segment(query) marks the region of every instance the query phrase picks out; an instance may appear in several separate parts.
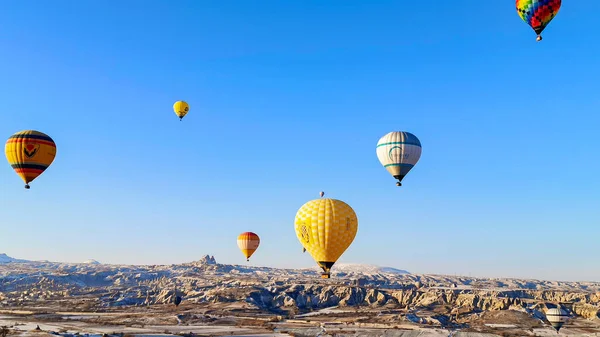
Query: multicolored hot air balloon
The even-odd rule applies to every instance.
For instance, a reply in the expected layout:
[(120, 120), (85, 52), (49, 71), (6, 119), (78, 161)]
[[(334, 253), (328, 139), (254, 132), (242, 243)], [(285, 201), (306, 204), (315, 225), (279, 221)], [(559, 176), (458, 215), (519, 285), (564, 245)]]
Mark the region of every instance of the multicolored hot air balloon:
[(9, 137), (5, 145), (5, 154), (9, 163), (15, 171), (24, 181), (26, 190), (30, 188), (29, 183), (36, 179), (40, 175), (49, 167), (54, 160), (56, 155), (56, 144), (49, 136), (41, 132), (33, 130), (24, 130), (16, 133)]
[(537, 41), (541, 41), (542, 39), (541, 33), (557, 14), (561, 6), (561, 0), (516, 0), (516, 8), (519, 15), (535, 32), (537, 35)]
[(400, 186), (403, 179), (419, 160), (421, 155), (421, 144), (418, 138), (414, 135), (408, 132), (391, 132), (381, 137), (377, 144), (376, 154), (380, 162), (392, 176), (399, 181), (395, 185)]
[(189, 112), (189, 104), (184, 101), (178, 101), (174, 103), (173, 107), (175, 114), (180, 118), (180, 122), (184, 116)]
[(237, 239), (237, 243), (239, 248), (247, 259), (248, 262), (249, 259), (257, 249), (260, 243), (260, 239), (258, 235), (252, 232), (245, 232), (240, 234)]
[(569, 313), (559, 307), (549, 309), (546, 313), (546, 317), (549, 322), (556, 331), (558, 332), (564, 324), (568, 321), (569, 317)]
[(316, 262), (323, 269), (322, 278), (330, 278), (330, 270), (335, 263), (351, 244), (356, 236), (358, 227), (358, 221), (356, 213), (349, 205), (342, 201), (334, 199), (324, 198), (320, 198), (305, 203), (298, 211), (295, 218), (295, 231), (298, 239), (302, 245), (311, 255)]

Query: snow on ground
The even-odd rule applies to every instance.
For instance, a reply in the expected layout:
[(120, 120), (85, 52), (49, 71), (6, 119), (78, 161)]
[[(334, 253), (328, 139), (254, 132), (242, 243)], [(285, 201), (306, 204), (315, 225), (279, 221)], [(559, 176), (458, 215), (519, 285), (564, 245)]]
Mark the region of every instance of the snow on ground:
[(336, 311), (337, 305), (333, 307), (325, 308), (320, 310), (307, 313), (294, 316), (297, 318), (301, 318), (305, 317), (316, 316), (325, 314), (338, 313), (342, 313), (346, 311), (337, 309)]
[(517, 328), (517, 326), (512, 324), (493, 324), (489, 323), (491, 324), (485, 324), (486, 326), (494, 328)]
[(101, 264), (101, 263), (93, 259), (89, 259), (85, 261), (84, 260), (83, 264), (88, 264), (97, 265)]
[(26, 260), (16, 259), (11, 257), (4, 253), (1, 253), (0, 256), (0, 263), (6, 263), (19, 262), (23, 263), (24, 262), (29, 262)]
[[(48, 332), (53, 331), (57, 332), (66, 331), (68, 333), (90, 334), (90, 336), (99, 335), (106, 333), (120, 332), (134, 334), (139, 334), (138, 337), (149, 334), (157, 337), (156, 333), (167, 331), (173, 334), (193, 332), (197, 334), (208, 334), (220, 336), (228, 336), (237, 333), (247, 333), (251, 329), (232, 326), (217, 326), (195, 325), (178, 326), (176, 325), (167, 326), (163, 325), (147, 325), (143, 328), (108, 326), (100, 326), (78, 321), (69, 321), (57, 323), (46, 323), (31, 321), (25, 322), (21, 321), (13, 328), (23, 333), (31, 333), (38, 325), (41, 330)], [(0, 326), (11, 326), (16, 323), (14, 319), (0, 319)]]
[(361, 264), (343, 263), (334, 265), (332, 269), (332, 273), (352, 273), (371, 274), (371, 275), (384, 273), (403, 274), (411, 274), (407, 271), (394, 268), (390, 267), (383, 267), (375, 265)]
[(600, 333), (586, 333), (576, 332), (567, 328), (561, 328), (559, 335), (554, 329), (548, 328), (544, 329), (536, 328), (532, 330), (534, 331), (536, 337), (545, 337), (570, 336), (585, 337), (600, 336)]

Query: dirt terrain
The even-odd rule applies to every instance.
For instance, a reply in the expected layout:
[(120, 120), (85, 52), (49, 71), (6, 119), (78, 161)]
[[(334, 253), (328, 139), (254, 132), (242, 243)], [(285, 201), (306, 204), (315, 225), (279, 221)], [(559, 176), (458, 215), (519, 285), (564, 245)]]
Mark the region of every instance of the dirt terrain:
[[(64, 308), (47, 303), (43, 308), (25, 307), (18, 310), (1, 310), (0, 325), (9, 327), (9, 336), (83, 335), (98, 336), (105, 334), (111, 336), (174, 336), (381, 336), (442, 336), (473, 337), (496, 336), (555, 336), (556, 332), (544, 322), (525, 313), (512, 310), (493, 311), (464, 315), (448, 322), (434, 310), (385, 310), (366, 308), (353, 309), (343, 308), (330, 308), (297, 315), (293, 318), (251, 310), (245, 310), (242, 305), (202, 304), (189, 303), (178, 307), (171, 305), (155, 305), (148, 307), (117, 308), (95, 312), (73, 312), (59, 310)], [(564, 336), (600, 336), (600, 323), (575, 317), (559, 333)], [(437, 317), (438, 322), (417, 323), (415, 317)]]
[[(190, 335), (199, 336), (453, 336), (473, 337), (494, 336), (556, 336), (545, 317), (546, 311), (559, 305), (572, 317), (559, 333), (565, 336), (600, 336), (600, 284), (592, 282), (568, 282), (509, 279), (488, 279), (438, 275), (416, 275), (397, 269), (358, 265), (338, 266), (333, 270), (332, 279), (323, 280), (316, 269), (282, 269), (218, 264), (213, 257), (206, 256), (201, 260), (180, 265), (132, 266), (92, 264), (72, 264), (16, 260), (3, 255), (4, 262), (0, 264), (0, 324), (9, 335), (81, 335), (124, 334), (144, 336)], [(182, 300), (178, 307), (174, 303), (177, 298)]]

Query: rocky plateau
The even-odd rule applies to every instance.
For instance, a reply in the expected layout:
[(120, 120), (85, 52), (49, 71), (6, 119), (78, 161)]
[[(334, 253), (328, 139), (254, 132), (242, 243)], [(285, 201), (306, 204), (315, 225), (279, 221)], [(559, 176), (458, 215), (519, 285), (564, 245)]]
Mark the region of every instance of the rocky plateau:
[[(321, 279), (318, 269), (283, 269), (220, 264), (212, 257), (208, 255), (197, 261), (174, 265), (108, 265), (92, 260), (80, 264), (17, 260), (2, 254), (0, 258), (0, 309), (13, 313), (17, 310), (28, 310), (36, 314), (61, 311), (105, 313), (114, 312), (137, 312), (163, 310), (179, 311), (176, 318), (178, 324), (206, 324), (227, 317), (258, 317), (274, 324), (281, 322), (296, 323), (328, 320), (374, 327), (381, 325), (392, 328), (403, 324), (484, 333), (499, 333), (493, 324), (506, 324), (501, 333), (515, 333), (510, 326), (535, 336), (535, 329), (546, 329), (545, 311), (560, 304), (588, 332), (596, 331), (600, 316), (600, 283), (510, 279), (491, 279), (438, 275), (417, 275), (398, 269), (359, 265), (341, 265), (333, 267), (331, 279)], [(173, 303), (176, 295), (183, 299), (178, 308)]]

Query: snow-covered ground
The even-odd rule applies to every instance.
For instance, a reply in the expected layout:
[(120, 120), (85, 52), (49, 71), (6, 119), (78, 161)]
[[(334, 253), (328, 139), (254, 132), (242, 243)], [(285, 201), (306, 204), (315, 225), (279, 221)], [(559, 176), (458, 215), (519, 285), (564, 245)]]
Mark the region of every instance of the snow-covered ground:
[[(241, 265), (232, 265), (218, 264), (212, 256), (206, 255), (197, 261), (174, 265), (120, 265), (102, 264), (92, 258), (82, 263), (66, 263), (42, 261), (30, 261), (13, 258), (4, 254), (0, 254), (0, 284), (9, 287), (13, 284), (35, 284), (41, 281), (50, 281), (56, 284), (67, 283), (79, 286), (118, 285), (132, 284), (159, 278), (177, 278), (190, 280), (200, 271), (203, 276), (229, 276), (238, 278), (242, 276), (250, 277), (254, 276), (261, 277), (275, 276), (292, 279), (305, 278), (313, 279), (320, 276), (320, 269), (316, 267), (299, 269), (286, 269)], [(405, 270), (389, 267), (362, 264), (338, 263), (332, 269), (332, 279), (323, 282), (334, 283), (339, 280), (347, 281), (360, 279), (367, 284), (392, 286), (410, 283), (421, 283), (429, 288), (462, 290), (475, 288), (479, 289), (497, 291), (530, 290), (550, 290), (600, 292), (600, 282), (570, 282), (496, 278), (488, 279), (460, 276), (411, 274)]]
[(333, 313), (340, 313), (345, 311), (343, 310), (336, 310), (337, 306), (326, 308), (320, 310), (307, 313), (294, 316), (296, 317), (294, 318), (301, 318), (315, 316), (328, 314)]
[[(102, 334), (123, 333), (136, 334), (139, 336), (172, 336), (181, 333), (187, 333), (192, 332), (199, 334), (218, 336), (227, 336), (240, 333), (252, 333), (251, 329), (234, 326), (222, 326), (192, 325), (180, 326), (176, 325), (164, 326), (165, 325), (155, 326), (151, 325), (140, 328), (117, 326), (101, 326), (90, 324), (80, 321), (49, 323), (30, 321), (28, 322), (21, 322), (12, 328), (17, 332), (21, 332), (23, 336), (31, 336), (32, 332), (39, 326), (40, 330), (47, 333), (54, 332), (87, 334), (100, 337)], [(0, 326), (13, 326), (16, 320), (2, 319), (0, 322)], [(170, 335), (160, 334), (165, 331), (169, 331)], [(288, 335), (278, 334), (281, 336), (290, 336)], [(273, 337), (273, 334), (268, 335)]]

